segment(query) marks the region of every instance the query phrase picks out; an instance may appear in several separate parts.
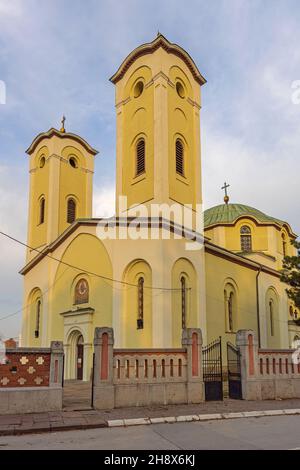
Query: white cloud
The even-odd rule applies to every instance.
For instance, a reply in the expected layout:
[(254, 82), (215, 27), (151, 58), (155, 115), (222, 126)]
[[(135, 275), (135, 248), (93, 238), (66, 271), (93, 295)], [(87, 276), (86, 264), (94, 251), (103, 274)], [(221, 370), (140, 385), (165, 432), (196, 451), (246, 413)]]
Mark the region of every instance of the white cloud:
[(0, 0), (0, 19), (6, 19), (3, 17), (17, 17), (21, 15), (22, 9), (22, 5), (20, 0)]
[(112, 217), (115, 213), (115, 186), (114, 185), (108, 186), (102, 188), (96, 187), (94, 191), (93, 206), (94, 206), (93, 215), (96, 218)]
[[(27, 210), (27, 192), (25, 187), (20, 181), (20, 172), (18, 168), (5, 166), (0, 166), (0, 230), (26, 242)], [(0, 318), (19, 310), (22, 306), (22, 276), (18, 274), (19, 269), (23, 266), (25, 259), (25, 248), (6, 238), (0, 235), (0, 255), (1, 259), (0, 274), (1, 295), (0, 298)], [(16, 336), (20, 333), (21, 313), (4, 321), (0, 321), (0, 331), (6, 336)]]

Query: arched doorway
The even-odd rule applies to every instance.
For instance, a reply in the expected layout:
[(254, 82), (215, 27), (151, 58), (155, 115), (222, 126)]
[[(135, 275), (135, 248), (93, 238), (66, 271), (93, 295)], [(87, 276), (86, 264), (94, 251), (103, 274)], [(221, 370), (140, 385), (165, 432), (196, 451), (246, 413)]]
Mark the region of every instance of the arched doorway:
[(76, 376), (77, 380), (83, 380), (83, 376), (84, 356), (84, 342), (83, 337), (84, 336), (80, 335), (77, 340), (76, 355)]
[(85, 365), (84, 360), (84, 341), (83, 332), (78, 329), (74, 329), (68, 334), (67, 339), (68, 337), (65, 347), (65, 380), (83, 380), (84, 376), (84, 369)]
[(88, 362), (88, 353), (86, 352), (87, 338), (85, 332), (76, 328), (70, 331), (67, 337), (66, 349), (65, 378), (63, 393), (63, 405), (64, 409), (73, 410), (91, 409), (92, 393), (92, 383), (87, 376)]

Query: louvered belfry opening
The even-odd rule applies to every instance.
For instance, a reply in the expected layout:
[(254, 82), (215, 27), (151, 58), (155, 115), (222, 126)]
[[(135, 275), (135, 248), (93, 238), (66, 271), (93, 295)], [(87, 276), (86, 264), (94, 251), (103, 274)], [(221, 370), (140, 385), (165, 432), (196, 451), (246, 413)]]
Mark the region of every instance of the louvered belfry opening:
[(139, 139), (136, 146), (136, 174), (137, 176), (145, 172), (145, 140), (143, 139)]
[(181, 175), (184, 175), (184, 149), (182, 141), (179, 139), (177, 139), (176, 142), (176, 172)]
[(72, 223), (75, 221), (76, 217), (76, 202), (72, 198), (68, 200), (67, 211), (67, 221), (68, 223)]

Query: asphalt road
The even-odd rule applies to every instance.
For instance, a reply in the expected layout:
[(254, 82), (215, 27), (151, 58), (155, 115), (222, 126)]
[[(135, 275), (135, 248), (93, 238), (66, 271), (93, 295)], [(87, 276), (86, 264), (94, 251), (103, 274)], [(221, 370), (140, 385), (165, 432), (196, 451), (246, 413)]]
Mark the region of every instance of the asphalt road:
[(296, 416), (285, 416), (235, 419), (218, 421), (198, 422), (136, 426), (124, 428), (105, 428), (92, 430), (59, 432), (46, 434), (0, 437), (0, 450), (21, 449), (93, 449), (126, 450), (130, 449), (159, 450), (223, 449), (300, 449), (300, 415)]

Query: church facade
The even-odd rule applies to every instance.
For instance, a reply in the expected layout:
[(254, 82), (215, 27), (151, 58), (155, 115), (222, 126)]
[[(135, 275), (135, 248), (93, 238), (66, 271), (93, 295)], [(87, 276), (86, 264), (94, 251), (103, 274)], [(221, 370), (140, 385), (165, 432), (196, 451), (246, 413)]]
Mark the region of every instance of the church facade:
[[(116, 154), (116, 217), (109, 219), (92, 218), (94, 159), (97, 151), (78, 135), (65, 131), (64, 122), (60, 130), (52, 128), (36, 137), (28, 149), (30, 172), (30, 191), (28, 225), (28, 246), (26, 264), (21, 273), (24, 277), (24, 302), (22, 332), (22, 346), (38, 347), (49, 346), (51, 340), (63, 340), (66, 357), (65, 378), (89, 380), (92, 366), (94, 327), (104, 326), (113, 327), (116, 348), (163, 348), (180, 347), (183, 327), (201, 328), (205, 345), (221, 335), (224, 340), (233, 342), (238, 329), (254, 329), (263, 348), (289, 348), (300, 335), (300, 328), (297, 324), (298, 312), (288, 299), (280, 275), (283, 256), (295, 252), (290, 242), (297, 238), (290, 225), (247, 206), (231, 203), (225, 198), (224, 204), (204, 211), (204, 226), (199, 228), (198, 217), (202, 203), (201, 155), (200, 128), (201, 88), (206, 82), (188, 53), (159, 34), (151, 43), (140, 46), (129, 54), (111, 79), (116, 89), (116, 111), (117, 131)], [(175, 214), (178, 208), (188, 213), (189, 226)]]

